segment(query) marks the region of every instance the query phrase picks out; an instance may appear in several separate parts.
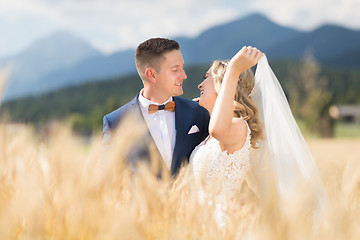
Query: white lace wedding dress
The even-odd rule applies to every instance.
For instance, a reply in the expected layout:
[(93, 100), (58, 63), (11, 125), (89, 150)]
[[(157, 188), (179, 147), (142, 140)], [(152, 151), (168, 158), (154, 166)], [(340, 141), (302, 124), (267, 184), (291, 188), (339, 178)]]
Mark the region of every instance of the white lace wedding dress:
[[(323, 221), (329, 200), (315, 162), (303, 136), (293, 116), (286, 97), (278, 80), (268, 63), (266, 55), (259, 60), (255, 75), (255, 85), (250, 95), (258, 107), (260, 121), (264, 122), (264, 140), (258, 142), (258, 149), (251, 151), (251, 171), (255, 181), (247, 181), (261, 199), (267, 199), (272, 197), (274, 186), (278, 195), (282, 210), (286, 211), (283, 203), (289, 202), (289, 210), (293, 211), (294, 206), (290, 200), (294, 197), (301, 198), (303, 194), (312, 198), (312, 206), (315, 223)], [(215, 218), (220, 228), (226, 224), (226, 209), (233, 194), (240, 189), (246, 174), (250, 167), (250, 130), (248, 126), (247, 137), (244, 146), (239, 150), (230, 155), (222, 151), (218, 141), (213, 138), (203, 142), (195, 148), (190, 157), (190, 163), (196, 180), (202, 187), (202, 182), (211, 187), (220, 187), (220, 191), (214, 200), (207, 199), (205, 190), (200, 190), (199, 195), (200, 200), (211, 204), (215, 203)], [(304, 187), (306, 183), (307, 188), (298, 193), (299, 187)], [(299, 206), (300, 210), (303, 207), (308, 208), (307, 206)]]
[(251, 146), (250, 141), (250, 129), (247, 124), (247, 136), (244, 144), (242, 148), (231, 154), (221, 150), (219, 142), (214, 138), (207, 138), (194, 149), (190, 157), (190, 165), (191, 165), (195, 180), (198, 183), (205, 182), (206, 185), (217, 184), (214, 188), (219, 188), (220, 190), (216, 195), (214, 199), (208, 199), (204, 189), (201, 188), (199, 192), (199, 199), (202, 203), (207, 202), (212, 205), (215, 202), (215, 209), (214, 216), (217, 223), (221, 229), (225, 226), (227, 219), (226, 211), (236, 191), (240, 191), (241, 186), (247, 172), (250, 167), (250, 163), (249, 160), (250, 154), (249, 150)]

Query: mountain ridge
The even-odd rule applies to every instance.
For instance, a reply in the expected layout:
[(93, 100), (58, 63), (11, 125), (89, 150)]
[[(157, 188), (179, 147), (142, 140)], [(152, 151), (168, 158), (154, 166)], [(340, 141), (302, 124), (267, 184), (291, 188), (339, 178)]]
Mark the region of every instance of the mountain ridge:
[(52, 34), (33, 43), (31, 46), (21, 53), (9, 58), (7, 61), (2, 63), (3, 67), (10, 66), (11, 72), (8, 81), (5, 94), (5, 98), (12, 98), (26, 94), (36, 92), (38, 88), (52, 80), (47, 78), (46, 81), (41, 81), (42, 77), (49, 73), (58, 69), (65, 69), (71, 67), (80, 62), (89, 58), (98, 57), (102, 55), (99, 51), (95, 49), (83, 40), (70, 32), (60, 31)]
[[(307, 32), (276, 24), (260, 14), (253, 14), (242, 18), (209, 28), (193, 38), (179, 37), (173, 38), (179, 42), (186, 65), (201, 64), (210, 64), (213, 59), (229, 59), (244, 45), (251, 45), (257, 47), (267, 54), (269, 60), (290, 59), (300, 60), (304, 58), (305, 53), (310, 52), (320, 63), (343, 67), (360, 67), (360, 31), (349, 29), (341, 26), (328, 24)], [(59, 31), (46, 38), (42, 39), (35, 43), (28, 49), (14, 57), (6, 60), (2, 59), (0, 63), (0, 69), (11, 63), (15, 66), (9, 80), (8, 88), (5, 94), (5, 100), (29, 95), (33, 95), (88, 81), (99, 81), (136, 72), (134, 60), (135, 49), (130, 49), (116, 52), (106, 56), (75, 35), (64, 31)], [(66, 49), (70, 45), (75, 49)]]

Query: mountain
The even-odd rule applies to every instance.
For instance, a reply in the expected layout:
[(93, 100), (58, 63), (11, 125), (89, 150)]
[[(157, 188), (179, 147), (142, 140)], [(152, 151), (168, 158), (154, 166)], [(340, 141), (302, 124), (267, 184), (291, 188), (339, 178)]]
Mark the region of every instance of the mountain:
[(52, 79), (43, 79), (42, 77), (49, 73), (58, 69), (64, 69), (72, 67), (84, 60), (103, 55), (81, 39), (70, 33), (65, 31), (59, 31), (45, 38), (38, 40), (22, 53), (18, 55), (1, 62), (2, 67), (8, 66), (11, 70), (11, 74), (8, 80), (7, 88), (5, 94), (5, 98), (14, 98), (20, 96), (32, 94), (38, 92), (39, 87), (45, 87), (52, 82)]
[(356, 47), (358, 48), (351, 49), (339, 54), (334, 57), (328, 59), (323, 62), (327, 64), (328, 65), (340, 67), (346, 67), (359, 68), (360, 64), (360, 47)]
[[(258, 13), (231, 22), (213, 27), (205, 31), (198, 36), (193, 38), (176, 37), (175, 39), (180, 43), (181, 49), (186, 65), (209, 65), (213, 59), (230, 59), (243, 45), (250, 45), (255, 46), (265, 52), (270, 60), (292, 59), (299, 60), (303, 59), (306, 53), (311, 53), (320, 63), (334, 66), (347, 68), (351, 67), (360, 68), (360, 31), (355, 31), (338, 26), (326, 25), (312, 31), (306, 32), (278, 25)], [(7, 100), (24, 96), (37, 94), (64, 87), (90, 81), (100, 81), (113, 77), (136, 73), (134, 61), (135, 49), (130, 49), (109, 55), (103, 55), (78, 37), (63, 31), (54, 34), (35, 43), (24, 52), (10, 59), (0, 59), (0, 69), (8, 65), (12, 66), (12, 74), (9, 80), (9, 86), (5, 96)]]
[(215, 59), (229, 59), (243, 46), (249, 45), (257, 47), (267, 54), (268, 58), (272, 60), (291, 59), (299, 60), (303, 59), (306, 54), (311, 54), (315, 59), (321, 63), (341, 67), (360, 67), (360, 31), (351, 30), (340, 26), (329, 25), (325, 25), (309, 32), (302, 32), (275, 24), (260, 14), (254, 14), (245, 18), (212, 28), (204, 32), (196, 38), (178, 38), (185, 61), (188, 64), (197, 63), (208, 63)]
[(76, 85), (80, 84), (84, 82), (101, 80), (105, 80), (111, 78), (115, 76), (124, 75), (135, 72), (136, 70), (134, 58), (135, 54), (135, 50), (128, 50), (126, 51), (118, 52), (108, 56), (102, 56), (90, 58), (83, 61), (77, 64), (70, 68), (53, 71), (44, 76), (40, 80), (40, 82), (46, 82), (48, 78), (52, 80), (46, 86), (42, 86), (38, 88), (38, 92), (45, 92), (51, 90), (60, 88), (65, 86)]
[(214, 27), (204, 32), (195, 38), (176, 38), (180, 45), (186, 63), (191, 64), (208, 63), (215, 59), (226, 59), (230, 58), (243, 46), (248, 45), (255, 46), (260, 49), (265, 50), (280, 42), (288, 40), (301, 35), (302, 32), (289, 28), (280, 26), (272, 22), (260, 14), (254, 14), (247, 17), (222, 25)]
[[(304, 53), (309, 52), (319, 61), (323, 63), (331, 63), (335, 65), (340, 65), (344, 66), (342, 56), (351, 53), (355, 50), (359, 53), (360, 45), (360, 31), (356, 31), (344, 28), (339, 26), (325, 25), (313, 31), (296, 36), (286, 41), (280, 42), (275, 46), (268, 48), (267, 54), (273, 58), (278, 59), (300, 59), (304, 57)], [(356, 62), (360, 62), (360, 56), (358, 53), (353, 60)], [(348, 65), (352, 65), (350, 61)]]
[[(9, 80), (9, 85), (5, 95), (5, 101), (18, 97), (37, 94), (45, 92), (70, 85), (75, 85), (87, 81), (94, 81), (136, 72), (134, 61), (135, 50), (131, 49), (124, 51), (117, 52), (108, 56), (103, 55), (92, 48), (88, 44), (69, 33), (62, 31), (40, 40), (32, 45), (28, 50), (4, 63), (12, 63), (12, 67), (13, 73)], [(176, 38), (180, 43), (182, 52), (187, 65), (192, 64), (207, 64), (216, 58), (229, 58), (238, 50), (239, 46), (246, 45), (252, 45), (264, 48), (280, 41), (284, 41), (301, 33), (293, 29), (282, 27), (273, 23), (258, 13), (226, 24), (214, 27), (204, 32), (195, 38)], [(5, 65), (0, 59), (0, 68)]]

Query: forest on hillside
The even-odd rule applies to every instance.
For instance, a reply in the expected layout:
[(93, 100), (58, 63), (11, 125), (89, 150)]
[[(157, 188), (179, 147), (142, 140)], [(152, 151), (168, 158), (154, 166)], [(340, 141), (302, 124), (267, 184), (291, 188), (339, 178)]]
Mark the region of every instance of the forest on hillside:
[[(64, 121), (70, 123), (77, 133), (88, 135), (102, 130), (102, 116), (116, 109), (133, 98), (142, 87), (141, 79), (136, 75), (129, 75), (120, 77), (87, 83), (62, 89), (41, 95), (28, 97), (3, 103), (1, 109), (1, 114), (13, 122), (28, 123), (37, 128), (45, 127), (54, 121)], [(302, 62), (296, 61), (274, 61), (269, 63), (279, 80), (289, 101), (291, 108), (296, 119), (302, 121), (310, 131), (315, 131), (320, 136), (331, 137), (333, 134), (334, 120), (330, 118), (328, 111), (331, 105), (344, 104), (360, 104), (360, 69), (340, 69), (325, 67), (310, 58)], [(188, 78), (184, 82), (184, 97), (191, 99), (198, 96), (199, 92), (197, 88), (209, 66), (205, 65), (198, 65), (185, 68)]]

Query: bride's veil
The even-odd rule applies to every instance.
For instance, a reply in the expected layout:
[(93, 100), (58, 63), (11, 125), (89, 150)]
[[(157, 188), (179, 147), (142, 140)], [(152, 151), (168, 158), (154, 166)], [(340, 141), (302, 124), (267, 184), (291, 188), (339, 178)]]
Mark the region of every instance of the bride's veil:
[(309, 149), (304, 139), (292, 114), (287, 100), (279, 82), (269, 65), (266, 56), (263, 56), (258, 63), (255, 75), (255, 85), (250, 96), (257, 104), (259, 112), (259, 116), (264, 125), (264, 139), (259, 142), (258, 149), (251, 149), (251, 163), (253, 176), (255, 176), (257, 191), (260, 197), (264, 198), (269, 197), (269, 194), (273, 194), (272, 190), (275, 185), (276, 192), (281, 200), (289, 200), (296, 195), (305, 184), (307, 192), (311, 194), (313, 198), (314, 209), (323, 214), (327, 200), (327, 195), (325, 191), (318, 171)]

